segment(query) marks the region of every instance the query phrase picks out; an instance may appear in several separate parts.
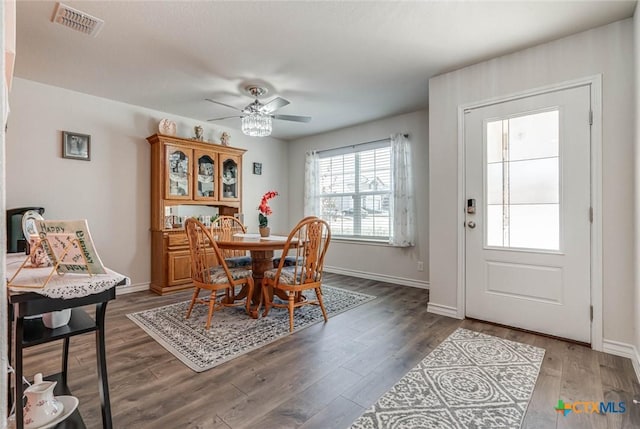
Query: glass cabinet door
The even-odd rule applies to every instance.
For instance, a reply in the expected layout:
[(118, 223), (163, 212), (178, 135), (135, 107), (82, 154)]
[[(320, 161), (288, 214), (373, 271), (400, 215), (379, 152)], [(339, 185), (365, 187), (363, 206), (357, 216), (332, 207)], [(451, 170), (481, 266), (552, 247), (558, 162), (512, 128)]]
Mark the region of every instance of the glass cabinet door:
[(165, 192), (166, 199), (191, 199), (191, 150), (176, 147), (168, 145), (166, 147), (166, 164), (165, 169), (166, 173)]
[(221, 155), (221, 194), (219, 197), (220, 200), (230, 200), (239, 201), (240, 197), (240, 182), (241, 174), (239, 164), (239, 159), (236, 157), (225, 155)]
[(217, 199), (216, 177), (217, 171), (217, 161), (216, 154), (198, 150), (194, 150), (195, 163), (194, 165), (195, 169), (194, 176), (195, 178), (194, 199), (199, 200), (210, 200)]

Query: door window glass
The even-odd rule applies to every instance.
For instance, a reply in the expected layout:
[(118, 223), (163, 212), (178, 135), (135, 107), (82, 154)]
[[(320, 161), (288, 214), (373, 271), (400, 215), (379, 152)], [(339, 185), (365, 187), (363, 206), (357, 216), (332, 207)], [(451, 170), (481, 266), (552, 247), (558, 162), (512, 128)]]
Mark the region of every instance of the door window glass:
[(491, 121), (486, 124), (486, 154), (487, 164), (485, 169), (487, 230), (486, 241), (487, 246), (531, 249), (560, 250), (560, 203), (559, 110), (556, 110)]

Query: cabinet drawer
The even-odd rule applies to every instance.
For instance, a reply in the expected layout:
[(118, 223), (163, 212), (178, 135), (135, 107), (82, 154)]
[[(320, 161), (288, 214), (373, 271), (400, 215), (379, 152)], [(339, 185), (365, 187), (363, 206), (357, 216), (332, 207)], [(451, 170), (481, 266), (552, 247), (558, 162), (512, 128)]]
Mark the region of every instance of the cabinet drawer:
[(188, 239), (185, 232), (181, 234), (169, 234), (168, 237), (168, 246), (171, 247), (184, 246), (188, 246)]

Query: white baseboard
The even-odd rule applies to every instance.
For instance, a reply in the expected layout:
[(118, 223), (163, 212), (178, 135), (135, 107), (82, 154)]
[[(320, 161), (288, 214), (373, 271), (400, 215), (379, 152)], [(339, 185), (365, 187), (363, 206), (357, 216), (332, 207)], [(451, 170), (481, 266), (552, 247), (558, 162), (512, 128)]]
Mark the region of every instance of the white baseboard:
[(632, 359), (633, 366), (636, 374), (637, 381), (640, 383), (640, 354), (638, 349), (634, 347), (635, 351), (635, 358)]
[(429, 282), (425, 281), (398, 277), (375, 273), (372, 273), (335, 267), (324, 266), (324, 271), (332, 273), (373, 280), (377, 280), (385, 282), (424, 289), (429, 289)]
[(429, 302), (427, 308), (428, 312), (452, 318), (461, 319), (458, 315), (457, 307), (453, 307)]
[(640, 382), (640, 354), (637, 348), (633, 345), (616, 341), (604, 339), (603, 342), (603, 352), (622, 357), (629, 358), (632, 362), (633, 366), (638, 382)]
[(149, 290), (150, 286), (150, 283), (138, 283), (140, 284), (136, 284), (127, 286), (118, 286), (116, 289), (116, 294), (118, 295), (122, 295), (136, 292), (145, 291)]

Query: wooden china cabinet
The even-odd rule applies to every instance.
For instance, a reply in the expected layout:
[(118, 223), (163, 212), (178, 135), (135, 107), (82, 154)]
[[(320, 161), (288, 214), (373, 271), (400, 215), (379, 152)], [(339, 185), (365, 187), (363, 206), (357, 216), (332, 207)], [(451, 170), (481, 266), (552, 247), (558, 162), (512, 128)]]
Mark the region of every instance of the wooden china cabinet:
[(246, 150), (237, 148), (158, 134), (146, 138), (151, 145), (151, 231), (152, 235), (151, 268), (151, 290), (161, 295), (192, 287), (190, 275), (190, 260), (188, 242), (183, 226), (185, 217), (190, 216), (201, 217), (207, 219), (216, 215), (233, 215), (241, 212), (242, 170), (242, 156)]

